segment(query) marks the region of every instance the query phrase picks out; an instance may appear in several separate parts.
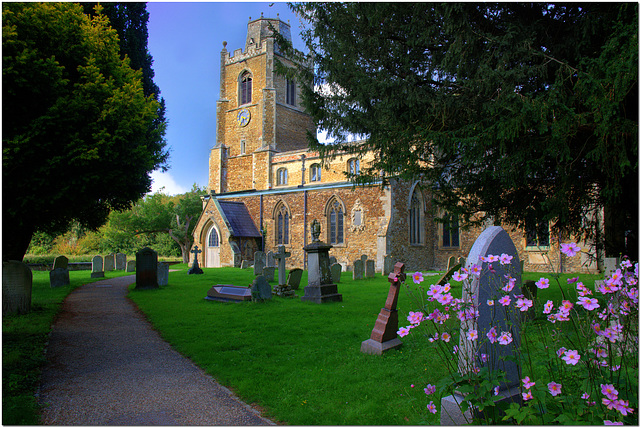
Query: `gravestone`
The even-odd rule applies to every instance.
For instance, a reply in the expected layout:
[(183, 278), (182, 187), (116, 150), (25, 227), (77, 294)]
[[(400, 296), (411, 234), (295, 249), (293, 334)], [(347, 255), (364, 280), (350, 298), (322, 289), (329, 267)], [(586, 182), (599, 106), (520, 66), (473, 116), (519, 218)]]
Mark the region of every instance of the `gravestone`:
[[(509, 294), (514, 305), (515, 295), (521, 295), (521, 264), (515, 245), (505, 230), (498, 226), (490, 226), (482, 232), (470, 250), (465, 267), (469, 268), (474, 265), (482, 265), (482, 272), (480, 276), (470, 275), (471, 280), (463, 283), (462, 299), (472, 302), (479, 312), (478, 319), (468, 319), (461, 323), (461, 336), (458, 354), (459, 360), (459, 372), (463, 375), (473, 369), (485, 366), (491, 370), (505, 372), (505, 382), (500, 383), (500, 401), (521, 402), (520, 385), (520, 369), (514, 361), (506, 361), (502, 359), (515, 354), (514, 346), (520, 342), (519, 331), (519, 318), (514, 319), (508, 326), (503, 307), (496, 302), (504, 295), (502, 280), (495, 280), (496, 277), (502, 278), (507, 274), (516, 279), (515, 286)], [(446, 425), (466, 423), (471, 421), (469, 413), (462, 414), (457, 403), (463, 398), (456, 393), (442, 399), (441, 424)], [(511, 332), (513, 341), (507, 345), (491, 344), (486, 338), (491, 327), (495, 327), (498, 337), (503, 332)], [(495, 274), (489, 270), (489, 263), (482, 262), (480, 258), (489, 255), (500, 255), (505, 253), (513, 257), (509, 265), (503, 265), (498, 261), (491, 263)], [(467, 330), (477, 330), (478, 340), (472, 341), (464, 339)], [(481, 354), (491, 355), (487, 361), (482, 361)], [(486, 304), (487, 299), (496, 301), (492, 307)], [(479, 340), (483, 345), (478, 345)]]
[(364, 265), (362, 260), (360, 259), (359, 259), (354, 262), (353, 269), (353, 280), (360, 280), (364, 278)]
[(240, 268), (243, 269), (249, 269), (247, 268), (251, 267), (251, 263), (247, 260), (242, 260), (241, 265), (240, 263)]
[(329, 260), (330, 265), (337, 263), (337, 260), (335, 256), (331, 256), (330, 255)]
[(136, 261), (134, 260), (129, 260), (128, 262), (127, 260), (126, 272), (135, 272), (136, 266)]
[(307, 301), (311, 301), (317, 303), (324, 303), (332, 301), (342, 301), (342, 295), (338, 293), (337, 285), (332, 280), (332, 276), (329, 264), (329, 250), (333, 246), (319, 241), (320, 229), (320, 224), (317, 219), (312, 222), (312, 243), (303, 248), (307, 254), (308, 276), (308, 285), (304, 289), (304, 295), (300, 300)]
[(375, 261), (373, 260), (367, 260), (365, 266), (365, 277), (368, 278), (374, 278), (375, 276)]
[(67, 270), (68, 268), (68, 258), (64, 256), (57, 256), (54, 260), (52, 270), (58, 269), (62, 269)]
[(3, 315), (20, 314), (25, 314), (30, 311), (32, 290), (33, 276), (31, 271), (27, 265), (19, 261), (8, 261), (3, 263), (2, 276), (3, 280), (2, 289), (2, 297)]
[(263, 270), (262, 275), (270, 282), (274, 281), (275, 267), (271, 266), (272, 267), (264, 267)]
[(466, 264), (466, 258), (464, 257), (459, 257), (458, 260), (458, 264), (459, 264), (464, 267)]
[(115, 254), (112, 253), (104, 257), (104, 271), (113, 271), (115, 268)]
[(332, 278), (333, 283), (340, 283), (342, 269), (342, 265), (338, 263), (335, 263), (330, 265), (331, 272)]
[(449, 270), (454, 267), (456, 263), (456, 259), (454, 256), (450, 256), (448, 259), (447, 270)]
[(286, 285), (286, 258), (290, 257), (291, 253), (285, 251), (285, 245), (278, 245), (278, 251), (275, 255), (275, 259), (277, 260), (278, 266), (278, 274), (279, 272), (278, 281), (278, 285)]
[(157, 275), (158, 285), (160, 286), (164, 286), (168, 285), (169, 268), (169, 264), (162, 262), (158, 262), (157, 265)]
[(70, 284), (69, 272), (67, 269), (59, 268), (55, 268), (49, 272), (50, 282), (50, 287), (53, 288), (65, 286)]
[(271, 286), (268, 282), (264, 276), (260, 275), (255, 277), (251, 289), (252, 300), (259, 301), (268, 300), (272, 298), (272, 290)]
[(266, 254), (266, 267), (276, 267), (275, 255), (274, 252), (270, 251), (269, 250)]
[(360, 258), (363, 264), (363, 268), (366, 264), (366, 262), (368, 258), (368, 256), (363, 254), (362, 256), (361, 254), (361, 258)]
[(199, 267), (198, 260), (198, 254), (202, 252), (203, 251), (197, 247), (199, 246), (195, 245), (191, 252), (193, 255), (194, 260), (192, 266), (188, 271), (187, 274), (204, 274), (203, 270)]
[(406, 274), (404, 273), (405, 265), (399, 262), (394, 265), (394, 272), (390, 273), (388, 277), (390, 284), (390, 290), (385, 305), (381, 310), (371, 334), (370, 339), (363, 341), (361, 345), (361, 352), (371, 354), (381, 355), (384, 352), (402, 345), (402, 343), (397, 336), (398, 326), (398, 320), (397, 303), (400, 286), (405, 282)]
[(147, 247), (145, 247), (136, 253), (136, 289), (151, 289), (159, 287), (157, 274), (158, 272), (158, 257), (155, 251)]
[(214, 285), (207, 293), (207, 295), (204, 299), (206, 300), (232, 302), (250, 301), (252, 299), (251, 288), (232, 285)]
[(126, 267), (126, 255), (122, 253), (117, 253), (115, 256), (115, 266), (116, 270), (124, 271)]
[(231, 242), (231, 244), (230, 244), (233, 254), (233, 264), (235, 268), (242, 268), (242, 261), (243, 263), (241, 251), (239, 247), (236, 242)]
[(106, 276), (104, 276), (103, 265), (103, 260), (102, 256), (98, 255), (97, 255), (92, 258), (92, 267), (91, 278), (101, 278)]
[(254, 255), (254, 275), (261, 275), (263, 274), (263, 270), (265, 266), (266, 260), (264, 252), (260, 251), (256, 251)]
[(393, 258), (389, 255), (385, 256), (384, 255), (383, 268), (383, 273), (382, 271), (383, 276), (387, 277), (393, 270), (394, 265)]
[(287, 281), (287, 285), (291, 287), (294, 291), (295, 290), (299, 289), (299, 287), (303, 271), (303, 270), (299, 268), (295, 268), (291, 270), (290, 269)]
[(617, 270), (619, 263), (619, 259), (614, 257), (605, 257), (604, 260), (604, 268), (603, 272), (605, 276), (606, 277), (611, 276)]

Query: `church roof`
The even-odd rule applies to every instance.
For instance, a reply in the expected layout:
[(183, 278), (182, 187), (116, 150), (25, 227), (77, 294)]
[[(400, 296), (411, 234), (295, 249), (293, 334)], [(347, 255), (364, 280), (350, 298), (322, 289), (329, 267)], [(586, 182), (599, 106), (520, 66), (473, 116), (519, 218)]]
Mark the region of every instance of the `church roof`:
[(262, 237), (253, 220), (249, 212), (243, 202), (225, 201), (221, 200), (218, 201), (221, 211), (225, 218), (228, 226), (232, 235), (236, 237)]

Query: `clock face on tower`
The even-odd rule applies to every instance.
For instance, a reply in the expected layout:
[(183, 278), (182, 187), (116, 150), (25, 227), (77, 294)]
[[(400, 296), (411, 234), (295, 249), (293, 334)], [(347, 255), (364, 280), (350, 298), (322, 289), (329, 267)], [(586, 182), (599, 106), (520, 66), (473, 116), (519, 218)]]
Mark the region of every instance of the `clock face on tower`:
[(250, 111), (246, 108), (242, 108), (238, 113), (237, 117), (237, 121), (238, 125), (242, 127), (246, 126), (249, 122), (251, 118), (251, 116)]

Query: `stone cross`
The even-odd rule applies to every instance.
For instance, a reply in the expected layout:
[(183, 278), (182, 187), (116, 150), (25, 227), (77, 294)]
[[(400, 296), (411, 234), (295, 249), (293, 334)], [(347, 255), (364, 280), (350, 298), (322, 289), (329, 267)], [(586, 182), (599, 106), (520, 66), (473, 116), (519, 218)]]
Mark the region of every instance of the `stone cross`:
[(203, 274), (203, 270), (199, 267), (198, 260), (198, 254), (202, 253), (202, 252), (201, 248), (200, 250), (196, 244), (193, 249), (190, 252), (194, 254), (194, 260), (191, 269), (189, 269), (187, 273), (190, 274)]
[(290, 257), (291, 253), (285, 251), (285, 245), (278, 245), (278, 252), (273, 256), (277, 260), (278, 266), (278, 285), (286, 285), (286, 258)]
[(406, 280), (406, 274), (404, 273), (405, 265), (399, 261), (394, 267), (394, 271), (389, 274), (388, 279), (391, 285), (387, 299), (384, 306), (379, 314), (369, 340), (363, 341), (361, 347), (361, 352), (380, 355), (384, 352), (393, 348), (399, 347), (403, 343), (397, 338), (398, 324), (398, 320), (397, 303), (400, 286)]

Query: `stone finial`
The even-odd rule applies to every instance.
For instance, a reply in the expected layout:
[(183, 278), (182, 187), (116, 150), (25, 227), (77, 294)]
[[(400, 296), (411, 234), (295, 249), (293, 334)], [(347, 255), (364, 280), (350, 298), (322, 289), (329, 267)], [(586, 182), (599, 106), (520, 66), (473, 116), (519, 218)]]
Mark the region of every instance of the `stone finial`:
[(227, 42), (228, 41), (223, 41), (223, 50), (226, 50)]

